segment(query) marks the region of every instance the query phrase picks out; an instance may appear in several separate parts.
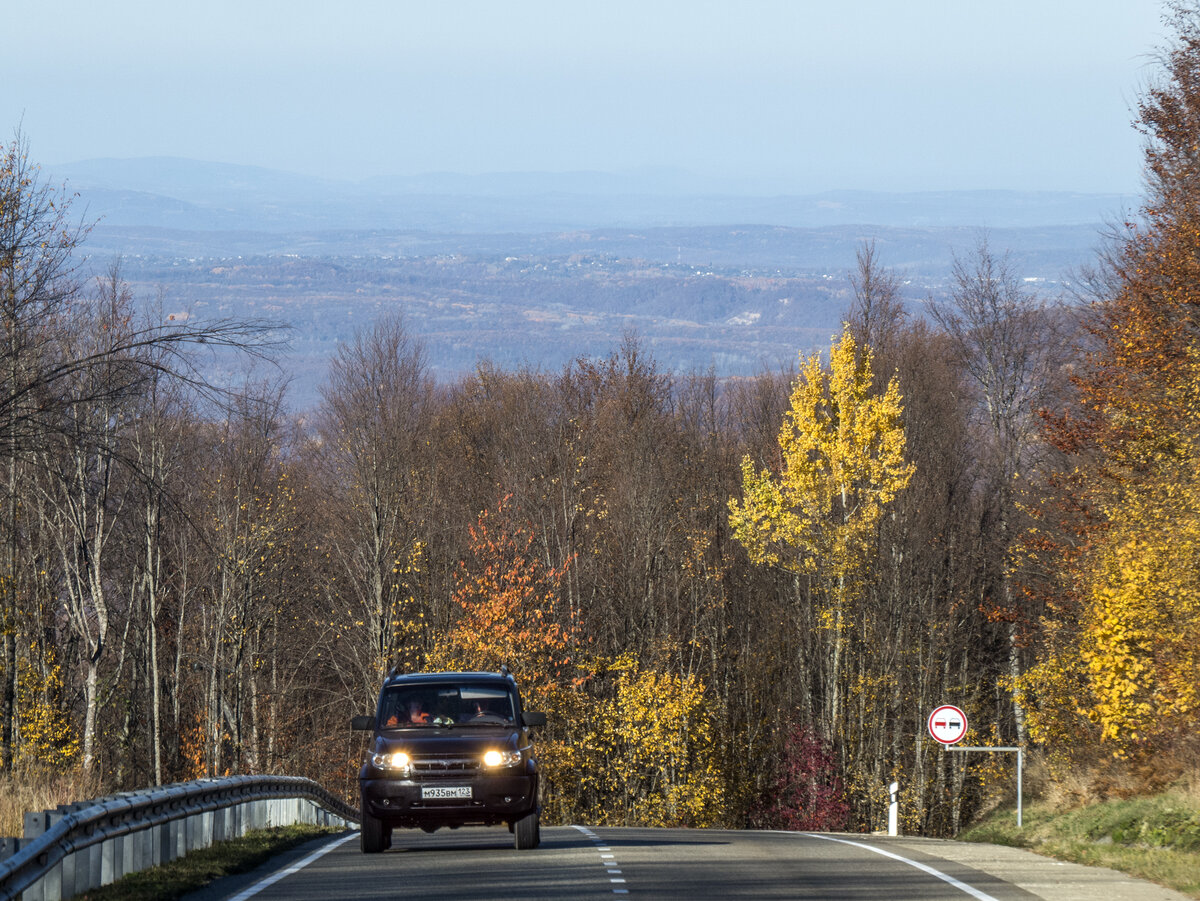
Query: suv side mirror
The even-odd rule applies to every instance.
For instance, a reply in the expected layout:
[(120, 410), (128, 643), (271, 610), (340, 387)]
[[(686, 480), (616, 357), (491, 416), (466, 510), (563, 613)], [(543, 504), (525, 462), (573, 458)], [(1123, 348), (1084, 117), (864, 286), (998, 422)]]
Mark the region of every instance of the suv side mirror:
[(358, 715), (351, 718), (351, 729), (358, 731), (370, 731), (374, 729), (375, 721), (374, 715)]
[(543, 712), (535, 712), (527, 711), (522, 714), (522, 721), (524, 726), (529, 727), (544, 727), (546, 724), (546, 714)]

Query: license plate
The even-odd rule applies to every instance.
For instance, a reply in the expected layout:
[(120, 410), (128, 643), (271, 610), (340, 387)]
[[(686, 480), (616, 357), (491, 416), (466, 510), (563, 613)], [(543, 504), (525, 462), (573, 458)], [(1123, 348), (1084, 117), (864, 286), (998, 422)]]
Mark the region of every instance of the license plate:
[(439, 799), (472, 799), (472, 786), (422, 786), (421, 797), (426, 800)]

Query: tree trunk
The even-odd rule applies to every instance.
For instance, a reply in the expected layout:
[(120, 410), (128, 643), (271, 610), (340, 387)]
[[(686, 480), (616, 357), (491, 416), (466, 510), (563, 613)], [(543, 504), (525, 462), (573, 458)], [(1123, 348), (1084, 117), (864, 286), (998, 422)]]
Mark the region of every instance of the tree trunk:
[(3, 658), (4, 678), (0, 733), (0, 770), (12, 773), (15, 755), (14, 740), (18, 681), (17, 664), (17, 641), (18, 615), (17, 592), (18, 523), (17, 461), (10, 457), (8, 471), (8, 534), (3, 616)]
[(85, 715), (81, 746), (82, 758), (82, 768), (85, 774), (91, 774), (94, 768), (95, 760), (94, 752), (97, 712), (98, 684), (98, 665), (93, 654), (86, 664), (85, 695)]
[[(161, 561), (152, 539), (155, 528), (148, 523), (147, 528), (146, 567), (148, 654), (148, 676), (151, 692), (151, 752), (155, 786), (163, 783), (161, 708), (157, 618), (158, 614), (158, 583)], [(146, 513), (156, 522), (156, 517), (150, 509)]]

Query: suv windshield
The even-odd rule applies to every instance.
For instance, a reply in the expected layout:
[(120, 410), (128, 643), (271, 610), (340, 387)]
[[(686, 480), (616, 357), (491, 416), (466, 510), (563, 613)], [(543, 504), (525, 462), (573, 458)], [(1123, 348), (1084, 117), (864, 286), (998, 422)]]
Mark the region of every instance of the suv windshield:
[(515, 707), (513, 695), (505, 688), (493, 685), (464, 683), (446, 683), (396, 686), (385, 690), (380, 704), (379, 721), (383, 727), (390, 728), (455, 725), (511, 725), (515, 718)]

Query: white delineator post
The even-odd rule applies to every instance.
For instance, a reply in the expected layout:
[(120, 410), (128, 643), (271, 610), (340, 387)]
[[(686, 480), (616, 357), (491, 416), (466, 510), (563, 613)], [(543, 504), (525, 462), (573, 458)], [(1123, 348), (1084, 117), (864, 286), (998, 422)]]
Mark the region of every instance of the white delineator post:
[(890, 799), (888, 818), (888, 836), (899, 836), (898, 827), (898, 792), (899, 786), (898, 782), (892, 782), (889, 787)]

